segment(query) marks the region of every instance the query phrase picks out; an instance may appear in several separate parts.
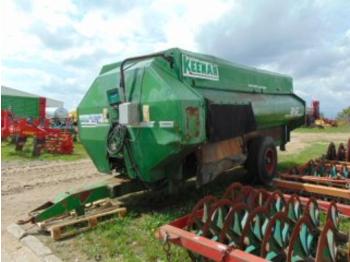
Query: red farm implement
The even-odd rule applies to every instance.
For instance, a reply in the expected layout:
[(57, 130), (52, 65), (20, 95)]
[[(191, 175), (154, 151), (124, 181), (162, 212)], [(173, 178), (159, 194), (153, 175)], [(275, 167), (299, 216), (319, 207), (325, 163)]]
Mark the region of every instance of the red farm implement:
[(16, 151), (22, 151), (28, 137), (33, 137), (33, 156), (39, 156), (43, 150), (45, 150), (50, 153), (65, 154), (72, 154), (74, 146), (73, 139), (71, 133), (65, 130), (53, 128), (50, 127), (50, 121), (44, 118), (42, 119), (31, 120), (25, 119), (15, 118), (10, 111), (2, 111), (2, 139), (6, 139), (9, 137), (15, 138), (14, 139), (16, 147)]
[(316, 195), (320, 198), (325, 198), (348, 204), (350, 204), (350, 161), (348, 161), (350, 157), (350, 138), (346, 148), (343, 143), (340, 143), (337, 150), (334, 143), (330, 143), (326, 155), (322, 158), (309, 161), (303, 165), (290, 169), (289, 172), (279, 174), (279, 178), (274, 179), (274, 185), (288, 193), (292, 193), (295, 192), (301, 195)]
[(12, 115), (10, 111), (8, 110), (1, 110), (1, 138), (3, 139), (7, 139), (11, 134), (12, 119)]
[(66, 131), (62, 131), (60, 130), (57, 132), (52, 132), (52, 131), (46, 136), (45, 143), (45, 150), (50, 153), (63, 154), (72, 154), (73, 152), (73, 144), (74, 146), (73, 138), (70, 132)]
[(282, 194), (278, 191), (273, 192), (233, 183), (226, 191), (222, 199), (218, 199), (212, 196), (205, 197), (196, 204), (191, 213), (160, 228), (156, 234), (159, 239), (165, 241), (166, 245), (172, 243), (188, 250), (191, 258), (196, 261), (202, 261), (207, 259), (215, 261), (324, 261), (347, 261), (349, 254), (348, 232), (340, 232), (339, 227), (340, 216), (350, 216), (350, 206), (293, 195)]

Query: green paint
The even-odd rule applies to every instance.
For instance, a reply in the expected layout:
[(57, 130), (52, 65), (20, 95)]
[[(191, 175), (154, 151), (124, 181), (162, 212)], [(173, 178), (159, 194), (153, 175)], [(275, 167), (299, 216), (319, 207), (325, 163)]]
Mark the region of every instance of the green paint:
[[(186, 51), (175, 48), (162, 52), (166, 55), (174, 58), (173, 66), (163, 59), (159, 57), (128, 64), (125, 71), (126, 96), (128, 101), (139, 104), (141, 119), (140, 125), (128, 126), (129, 142), (123, 153), (116, 157), (122, 157), (126, 163), (127, 175), (131, 178), (137, 178), (149, 183), (153, 183), (165, 178), (170, 174), (173, 166), (180, 166), (185, 156), (189, 153), (194, 151), (207, 140), (206, 127), (207, 101), (219, 104), (251, 104), (256, 118), (259, 129), (289, 125), (293, 127), (298, 126), (303, 120), (305, 113), (305, 103), (293, 93), (293, 85), (291, 77), (260, 70), (239, 65), (211, 56)], [(83, 125), (79, 120), (79, 128), (81, 141), (99, 171), (106, 173), (111, 173), (111, 162), (106, 149), (107, 137), (111, 124), (118, 119), (118, 110), (110, 105), (118, 100), (119, 95), (114, 91), (118, 89), (120, 78), (120, 63), (114, 63), (103, 67), (78, 107), (78, 115), (86, 115), (103, 114), (104, 110), (108, 111), (108, 124), (92, 126)], [(149, 108), (148, 118), (143, 110), (144, 106)]]
[(84, 213), (84, 209), (86, 204), (94, 202), (98, 200), (110, 197), (110, 191), (107, 184), (97, 184), (81, 189), (77, 190), (71, 193), (67, 192), (61, 193), (56, 196), (51, 207), (45, 209), (41, 212), (34, 216), (36, 223), (58, 216), (60, 216), (74, 210), (80, 215)]
[(190, 77), (206, 79), (213, 80), (219, 80), (219, 74), (218, 65), (193, 57), (184, 54), (182, 55), (183, 65), (183, 75), (186, 76)]
[(39, 97), (26, 97), (16, 96), (2, 95), (1, 98), (1, 109), (4, 110), (8, 110), (10, 109), (13, 114), (17, 117), (24, 118), (37, 118), (39, 117), (40, 109), (39, 103), (40, 99)]

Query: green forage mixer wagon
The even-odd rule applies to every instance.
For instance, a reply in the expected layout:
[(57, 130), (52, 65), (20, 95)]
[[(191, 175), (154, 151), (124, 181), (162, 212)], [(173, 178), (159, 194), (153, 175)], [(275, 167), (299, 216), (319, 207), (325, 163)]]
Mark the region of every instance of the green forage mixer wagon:
[(283, 151), (290, 138), (290, 131), (303, 124), (305, 115), (305, 102), (293, 93), (293, 83), (291, 77), (234, 64), (222, 59), (176, 48), (144, 56), (128, 58), (123, 61), (103, 66), (99, 74), (83, 98), (78, 108), (80, 140), (99, 171), (110, 174), (115, 170), (120, 180), (90, 186), (71, 193), (59, 194), (53, 202), (49, 202), (31, 213), (30, 221), (39, 222), (74, 210), (78, 214), (84, 214), (85, 205), (100, 199), (116, 197), (123, 194), (148, 188), (157, 188), (168, 187), (170, 191), (175, 192), (185, 180), (195, 176), (198, 186), (208, 183), (225, 171), (239, 165), (247, 166), (250, 181), (269, 185), (276, 173), (277, 158), (276, 145)]

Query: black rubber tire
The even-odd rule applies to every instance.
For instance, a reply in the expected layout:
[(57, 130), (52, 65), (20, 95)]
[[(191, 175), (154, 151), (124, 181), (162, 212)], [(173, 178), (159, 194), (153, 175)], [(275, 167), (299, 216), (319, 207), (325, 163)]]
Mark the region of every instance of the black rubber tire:
[(248, 178), (251, 183), (259, 183), (265, 185), (270, 185), (273, 179), (277, 173), (277, 152), (276, 147), (274, 141), (271, 137), (257, 137), (250, 141), (248, 145), (248, 157), (246, 163), (246, 167), (248, 171)]

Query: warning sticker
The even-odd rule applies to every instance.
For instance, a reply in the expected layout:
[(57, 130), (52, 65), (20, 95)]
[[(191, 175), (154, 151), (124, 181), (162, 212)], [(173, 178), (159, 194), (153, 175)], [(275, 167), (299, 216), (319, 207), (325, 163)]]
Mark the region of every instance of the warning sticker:
[(82, 114), (84, 115), (79, 115), (79, 117), (80, 125), (83, 127), (92, 127), (101, 126), (105, 126), (109, 125), (108, 119), (102, 114)]

